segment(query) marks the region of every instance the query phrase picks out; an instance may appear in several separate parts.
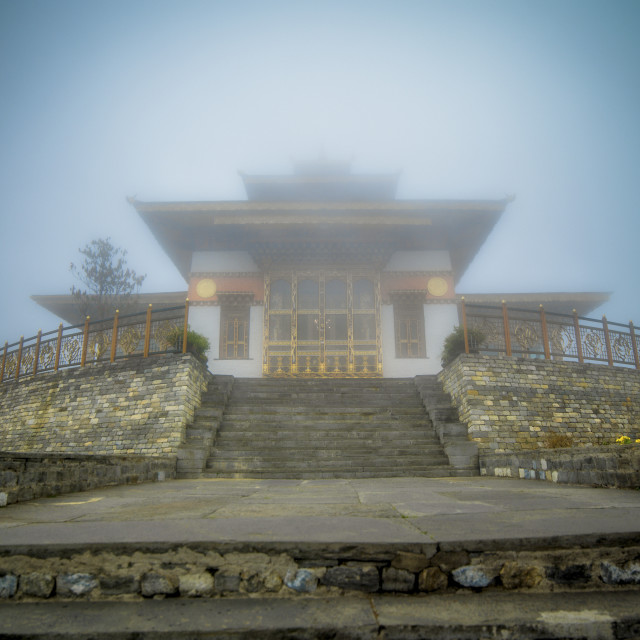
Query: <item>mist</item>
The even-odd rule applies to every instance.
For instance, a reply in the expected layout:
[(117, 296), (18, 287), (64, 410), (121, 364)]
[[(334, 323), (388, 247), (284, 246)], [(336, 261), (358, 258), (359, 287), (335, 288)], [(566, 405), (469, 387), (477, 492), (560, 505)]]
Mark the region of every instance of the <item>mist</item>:
[(270, 2), (252, 1), (86, 1), (4, 0), (0, 4), (0, 163), (3, 308), (0, 339), (12, 341), (55, 327), (60, 320), (28, 299), (31, 294), (66, 294), (74, 282), (68, 263), (78, 260), (78, 248), (101, 236), (126, 249), (131, 268), (147, 275), (143, 292), (186, 290), (185, 282), (126, 199), (130, 195), (146, 201), (245, 199), (238, 173), (290, 173), (293, 159), (353, 159), (353, 172), (400, 172), (399, 199), (492, 198), (516, 196), (457, 287), (457, 292), (612, 291), (611, 301), (590, 315), (606, 314), (609, 320), (640, 323), (640, 281), (635, 260), (640, 227), (640, 125), (637, 113), (640, 102), (640, 6), (637, 2), (539, 1)]

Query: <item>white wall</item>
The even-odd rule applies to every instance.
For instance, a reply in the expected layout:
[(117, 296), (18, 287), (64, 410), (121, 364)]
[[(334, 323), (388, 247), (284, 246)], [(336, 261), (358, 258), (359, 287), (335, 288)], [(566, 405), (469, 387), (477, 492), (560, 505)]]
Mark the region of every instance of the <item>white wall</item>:
[(449, 251), (445, 250), (438, 250), (436, 251), (398, 251), (393, 253), (389, 261), (385, 267), (384, 271), (451, 271), (451, 264)]
[(192, 254), (191, 272), (195, 273), (220, 272), (258, 272), (260, 271), (248, 252), (242, 251), (197, 251)]
[(249, 349), (249, 359), (237, 360), (219, 360), (220, 325), (220, 306), (196, 306), (189, 309), (189, 324), (192, 329), (204, 335), (209, 339), (211, 347), (207, 353), (208, 359), (208, 370), (215, 374), (230, 375), (237, 377), (262, 377), (262, 344), (263, 306), (250, 306)]
[(395, 348), (394, 314), (392, 305), (382, 305), (381, 312), (382, 346), (383, 354), (383, 376), (387, 378), (400, 377), (411, 377), (422, 374), (435, 374), (441, 370), (441, 357), (444, 340), (458, 322), (457, 308), (455, 304), (424, 304), (426, 358), (396, 358)]
[(427, 354), (431, 362), (437, 362), (436, 372), (441, 369), (441, 357), (445, 339), (459, 323), (457, 305), (453, 303), (445, 304), (428, 304), (424, 305), (425, 322), (425, 335)]
[(219, 354), (220, 309), (218, 306), (190, 306), (189, 311), (189, 325), (191, 329), (207, 337), (210, 343), (210, 350), (206, 353), (209, 361), (208, 365), (210, 369), (214, 360), (218, 358)]

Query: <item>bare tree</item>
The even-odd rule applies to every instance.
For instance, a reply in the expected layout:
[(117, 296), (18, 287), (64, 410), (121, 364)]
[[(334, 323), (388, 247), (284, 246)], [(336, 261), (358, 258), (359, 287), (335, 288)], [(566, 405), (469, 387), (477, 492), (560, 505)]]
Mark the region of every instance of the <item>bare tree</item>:
[(126, 257), (127, 251), (113, 245), (110, 238), (94, 240), (78, 251), (85, 257), (80, 265), (71, 263), (70, 270), (86, 288), (71, 286), (71, 292), (83, 316), (90, 315), (93, 320), (104, 320), (112, 317), (116, 309), (126, 312), (136, 300), (136, 294), (147, 275), (139, 275), (127, 266)]

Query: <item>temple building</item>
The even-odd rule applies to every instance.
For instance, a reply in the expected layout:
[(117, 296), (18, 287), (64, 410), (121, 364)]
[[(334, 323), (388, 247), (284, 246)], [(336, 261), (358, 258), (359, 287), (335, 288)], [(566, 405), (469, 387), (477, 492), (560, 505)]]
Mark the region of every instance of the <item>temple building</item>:
[[(292, 175), (274, 176), (240, 174), (248, 197), (246, 201), (150, 202), (129, 199), (188, 284), (190, 326), (210, 340), (209, 368), (216, 373), (245, 377), (405, 377), (439, 372), (444, 339), (459, 323), (459, 300), (456, 285), (511, 200), (400, 200), (396, 198), (398, 175), (361, 175), (352, 173), (349, 164), (322, 161), (296, 164)], [(498, 302), (503, 298), (529, 308), (544, 302), (546, 308), (584, 313), (605, 302), (606, 294), (568, 294), (470, 295), (471, 301)], [(74, 322), (69, 296), (34, 296), (35, 301), (68, 320)], [(185, 292), (140, 295), (140, 305), (173, 303), (184, 299)]]

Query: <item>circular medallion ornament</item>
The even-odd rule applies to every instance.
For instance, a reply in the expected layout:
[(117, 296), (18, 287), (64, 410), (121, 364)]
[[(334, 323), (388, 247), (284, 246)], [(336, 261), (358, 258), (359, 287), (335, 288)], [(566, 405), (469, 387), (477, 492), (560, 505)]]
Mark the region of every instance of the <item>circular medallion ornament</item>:
[(217, 289), (216, 284), (213, 279), (206, 278), (199, 281), (196, 287), (196, 292), (199, 297), (204, 298), (209, 298), (213, 297), (216, 293)]
[(427, 285), (427, 289), (429, 293), (433, 296), (439, 297), (443, 296), (448, 292), (449, 288), (447, 281), (441, 277), (433, 277), (429, 279)]

